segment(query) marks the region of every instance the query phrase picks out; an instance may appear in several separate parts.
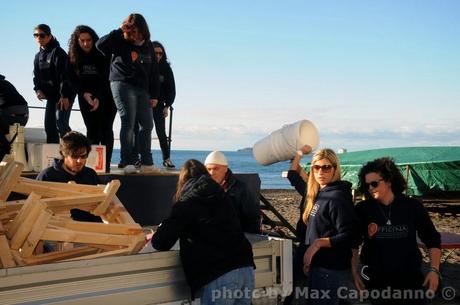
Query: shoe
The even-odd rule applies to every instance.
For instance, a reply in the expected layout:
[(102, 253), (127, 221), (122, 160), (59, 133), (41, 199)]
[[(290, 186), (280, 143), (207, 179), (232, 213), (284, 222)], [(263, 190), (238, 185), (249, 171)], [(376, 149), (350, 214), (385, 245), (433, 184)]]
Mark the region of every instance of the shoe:
[(167, 160), (166, 158), (163, 162), (163, 166), (167, 168), (175, 168), (175, 166), (169, 158)]
[(141, 165), (140, 172), (143, 173), (150, 173), (159, 172), (159, 169), (156, 168), (152, 165)]
[(137, 173), (137, 170), (135, 166), (133, 165), (126, 165), (124, 168), (124, 173), (127, 174), (132, 174)]
[(118, 163), (118, 168), (120, 169), (122, 169), (126, 166), (124, 164), (120, 163)]
[(142, 166), (140, 161), (139, 160), (135, 162), (134, 165), (136, 169), (140, 169), (141, 167)]

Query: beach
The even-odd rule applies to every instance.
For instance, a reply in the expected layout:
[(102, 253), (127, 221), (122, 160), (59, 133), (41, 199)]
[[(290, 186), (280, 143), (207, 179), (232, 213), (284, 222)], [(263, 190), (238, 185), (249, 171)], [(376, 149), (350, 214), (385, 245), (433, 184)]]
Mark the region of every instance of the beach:
[[(440, 201), (435, 203), (424, 203), (434, 224), (439, 232), (448, 232), (460, 234), (460, 223), (458, 218), (460, 215), (460, 202), (444, 202)], [(264, 189), (260, 192), (294, 227), (299, 218), (299, 204), (302, 197), (294, 190), (284, 190)], [(442, 250), (442, 258), (441, 271), (443, 278), (442, 287), (453, 287), (456, 291), (456, 297), (452, 302), (446, 303), (441, 299), (436, 300), (435, 304), (460, 304), (460, 248), (452, 252), (446, 260), (445, 258), (451, 250)], [(424, 261), (427, 262), (427, 256)], [(272, 216), (271, 212), (267, 212)]]

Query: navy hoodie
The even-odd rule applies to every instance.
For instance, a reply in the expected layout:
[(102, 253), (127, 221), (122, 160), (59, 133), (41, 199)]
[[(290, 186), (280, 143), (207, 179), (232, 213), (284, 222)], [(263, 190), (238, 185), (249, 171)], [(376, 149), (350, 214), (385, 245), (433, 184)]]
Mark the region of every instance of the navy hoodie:
[(310, 214), (307, 225), (305, 244), (309, 247), (317, 238), (330, 237), (331, 248), (322, 247), (314, 256), (311, 265), (336, 270), (342, 270), (350, 268), (351, 262), (351, 249), (356, 239), (357, 229), (357, 220), (354, 211), (351, 190), (351, 183), (344, 181), (337, 181), (327, 185), (319, 191)]
[(69, 80), (69, 61), (67, 53), (61, 48), (58, 41), (53, 37), (44, 48), (40, 48), (39, 52), (35, 55), (34, 64), (34, 77), (33, 79), (35, 91), (40, 90), (44, 93), (47, 98), (58, 99), (61, 97), (70, 98), (73, 94)]
[(159, 95), (160, 87), (157, 62), (154, 57), (153, 47), (150, 41), (146, 41), (142, 45), (138, 46), (125, 40), (121, 29), (117, 29), (102, 37), (96, 42), (96, 46), (101, 52), (107, 56), (112, 56), (112, 62), (110, 68), (109, 81), (122, 81), (144, 89), (149, 93), (151, 99), (158, 99)]

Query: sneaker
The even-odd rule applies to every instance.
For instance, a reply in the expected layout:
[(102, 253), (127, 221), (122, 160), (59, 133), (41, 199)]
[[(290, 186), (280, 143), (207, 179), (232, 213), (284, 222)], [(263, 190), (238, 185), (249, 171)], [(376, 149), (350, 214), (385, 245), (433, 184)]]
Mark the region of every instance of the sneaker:
[(175, 166), (169, 158), (167, 160), (166, 158), (163, 162), (163, 166), (167, 168), (175, 168)]
[(148, 173), (159, 172), (159, 169), (156, 168), (152, 165), (141, 165), (140, 172), (143, 173)]
[(121, 163), (117, 163), (119, 164), (117, 165), (119, 169), (123, 169), (125, 166), (125, 165)]
[(141, 167), (141, 163), (139, 160), (135, 162), (134, 165), (136, 169), (140, 169)]
[(132, 174), (137, 173), (137, 170), (135, 166), (133, 165), (126, 165), (124, 168), (124, 173), (127, 174)]

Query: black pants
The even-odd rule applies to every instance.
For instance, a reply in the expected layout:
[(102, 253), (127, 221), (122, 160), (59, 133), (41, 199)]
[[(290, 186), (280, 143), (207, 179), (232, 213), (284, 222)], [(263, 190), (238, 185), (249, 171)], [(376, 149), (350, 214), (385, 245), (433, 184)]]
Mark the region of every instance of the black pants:
[(59, 143), (59, 139), (63, 137), (66, 133), (70, 131), (69, 121), (71, 110), (73, 103), (74, 97), (69, 97), (70, 107), (66, 110), (62, 110), (58, 109), (57, 101), (58, 102), (60, 97), (47, 97), (46, 107), (45, 114), (44, 122), (47, 139), (47, 143)]
[(164, 106), (162, 106), (158, 105), (157, 107), (153, 108), (153, 117), (156, 133), (159, 140), (159, 142), (162, 153), (163, 160), (169, 159), (170, 157), (170, 151), (166, 134), (165, 127), (165, 117), (163, 116), (163, 112)]
[(110, 96), (101, 99), (98, 109), (95, 111), (91, 111), (92, 107), (88, 103), (83, 97), (79, 95), (78, 99), (81, 112), (87, 131), (87, 136), (91, 143), (97, 145), (101, 144), (106, 146), (106, 172), (110, 172), (110, 166), (113, 149), (114, 141), (113, 124), (117, 111), (116, 107), (113, 100)]

